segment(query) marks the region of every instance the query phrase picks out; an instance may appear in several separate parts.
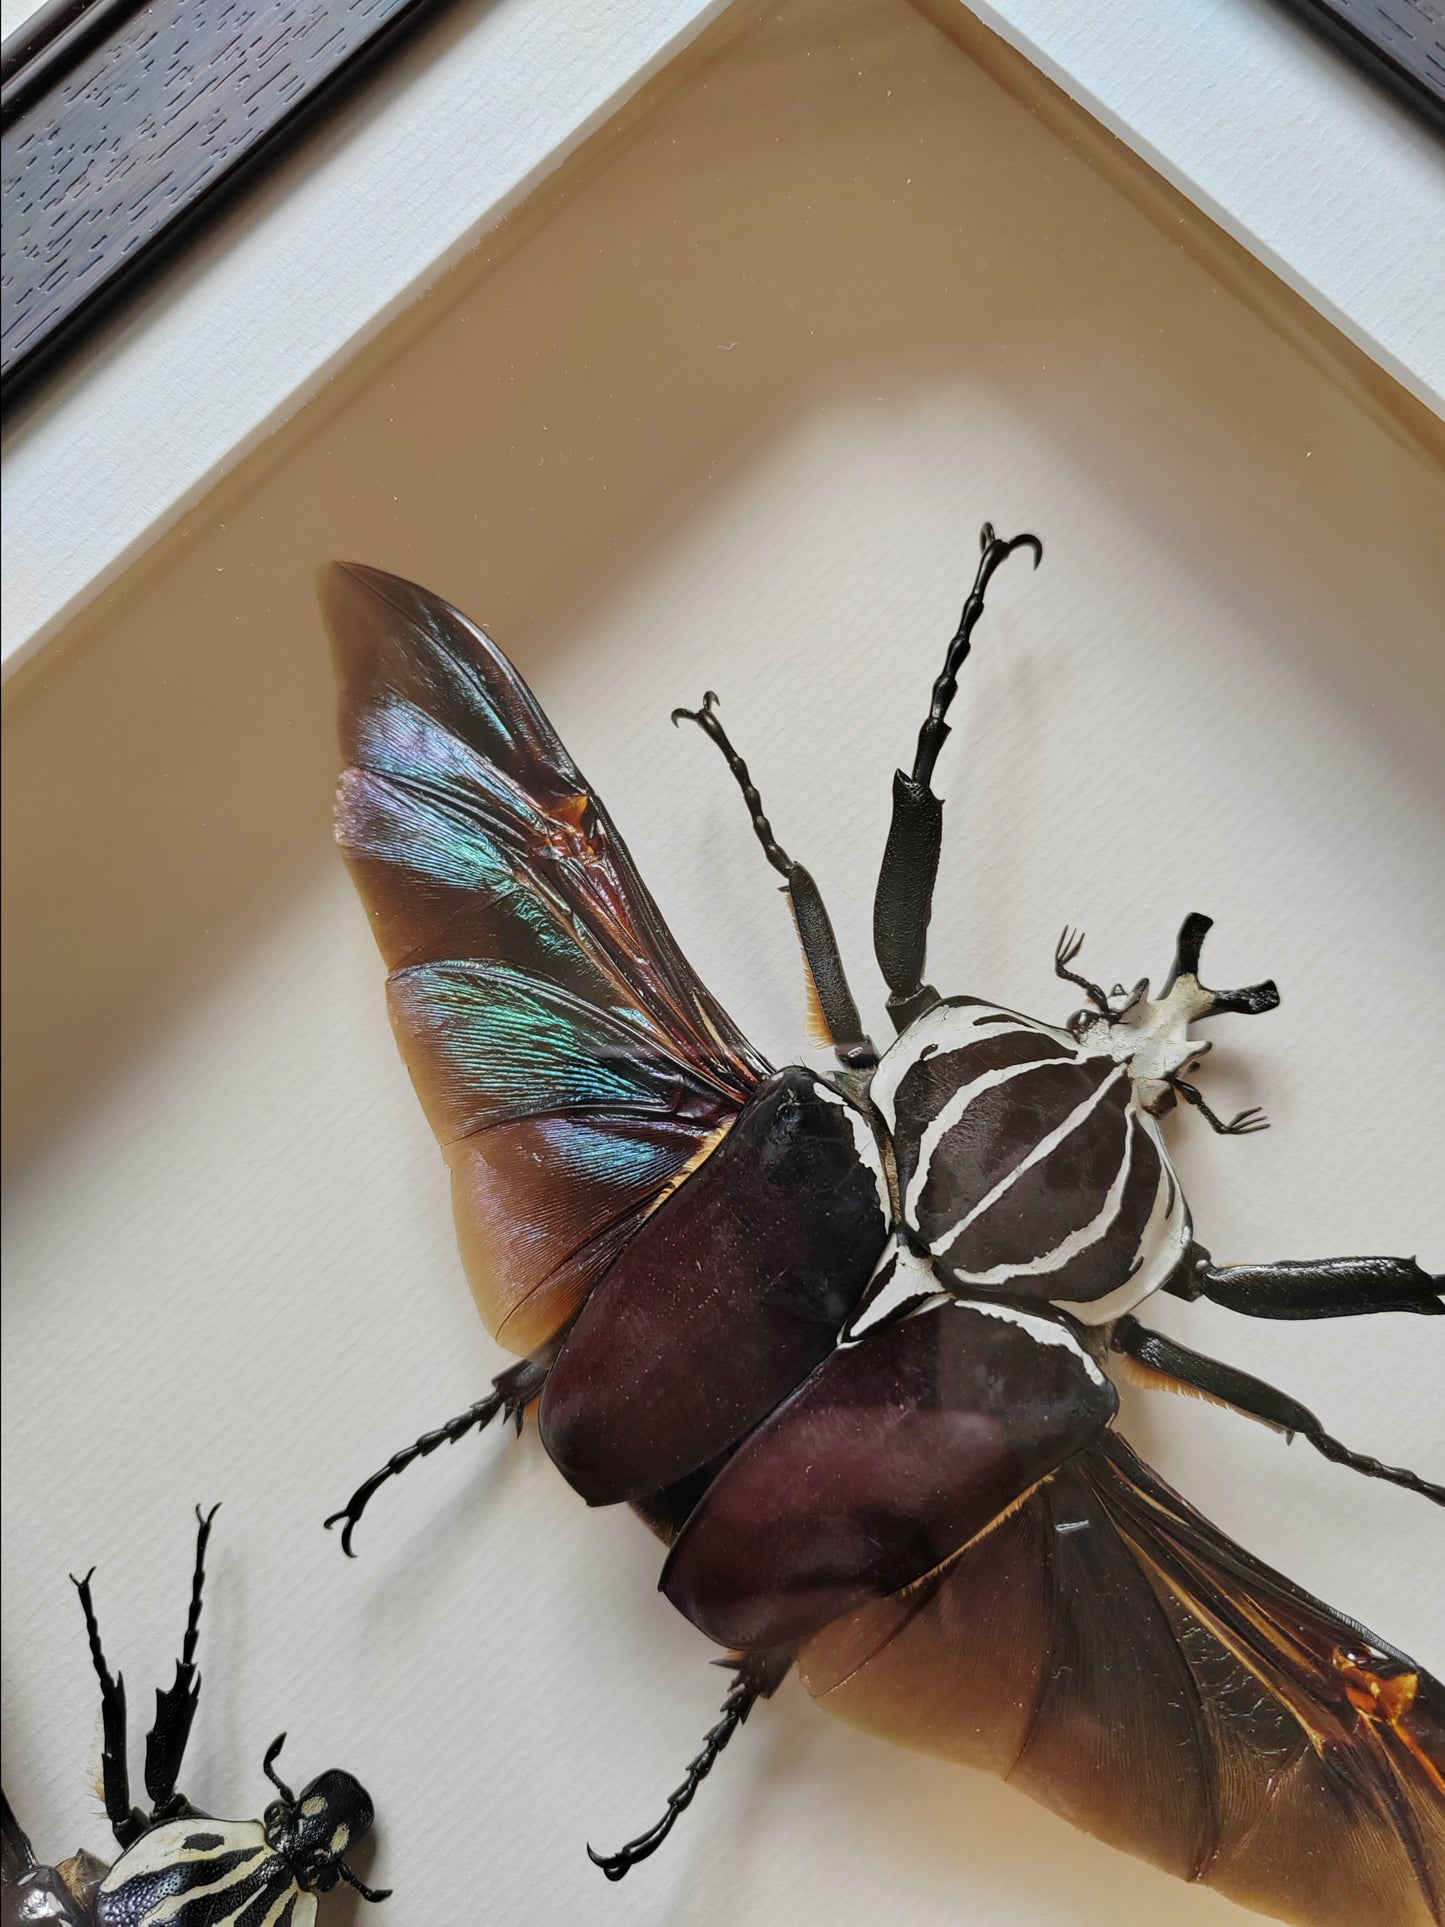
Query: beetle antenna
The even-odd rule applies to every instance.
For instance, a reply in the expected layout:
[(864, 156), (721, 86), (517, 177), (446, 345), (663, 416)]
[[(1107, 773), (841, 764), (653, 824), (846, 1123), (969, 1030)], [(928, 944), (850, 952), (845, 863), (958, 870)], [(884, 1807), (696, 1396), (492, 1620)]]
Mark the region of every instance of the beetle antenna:
[(743, 1725), (758, 1699), (771, 1697), (793, 1663), (790, 1651), (782, 1650), (747, 1655), (739, 1659), (724, 1659), (714, 1663), (734, 1671), (735, 1679), (723, 1702), (721, 1719), (708, 1731), (701, 1750), (689, 1764), (683, 1782), (668, 1796), (665, 1813), (652, 1827), (610, 1855), (600, 1855), (588, 1844), (588, 1857), (612, 1882), (622, 1879), (631, 1867), (655, 1853), (693, 1799), (699, 1787), (734, 1734)]
[(344, 1861), (338, 1860), (335, 1864), (338, 1875), (368, 1902), (377, 1903), (390, 1898), (394, 1889), (375, 1890), (363, 1883)]

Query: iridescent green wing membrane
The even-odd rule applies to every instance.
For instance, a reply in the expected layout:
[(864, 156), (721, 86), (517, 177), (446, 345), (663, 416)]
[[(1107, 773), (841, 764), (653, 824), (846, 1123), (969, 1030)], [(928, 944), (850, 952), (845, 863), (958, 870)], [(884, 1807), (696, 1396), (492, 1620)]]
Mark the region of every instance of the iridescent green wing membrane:
[(842, 1619), (805, 1645), (799, 1663), (811, 1692), (845, 1719), (904, 1744), (989, 1769), (1111, 1843), (1283, 1920), (1367, 1927), (1424, 1927), (1441, 1919), (1445, 1892), (1445, 1690), (1411, 1661), (1245, 1553), (1185, 1504), (1112, 1433), (1049, 1478), (1020, 1509), (923, 1582)]
[(339, 837), (390, 971), (389, 1000), (400, 1047), (449, 1162), (463, 1255), (486, 1322), (515, 1351), (533, 1351), (562, 1327), (656, 1202), (732, 1119), (768, 1069), (688, 966), (607, 815), (515, 670), (487, 636), (442, 600), (401, 579), (356, 566), (334, 566), (322, 581), (341, 685), (342, 776), (336, 816)]

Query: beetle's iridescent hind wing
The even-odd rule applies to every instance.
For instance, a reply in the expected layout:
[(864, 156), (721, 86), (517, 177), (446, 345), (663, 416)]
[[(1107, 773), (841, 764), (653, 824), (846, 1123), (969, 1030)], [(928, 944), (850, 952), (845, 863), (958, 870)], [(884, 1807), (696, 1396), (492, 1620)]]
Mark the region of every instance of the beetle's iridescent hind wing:
[(799, 1666), (812, 1694), (842, 1718), (900, 1743), (992, 1770), (1108, 1842), (1283, 1920), (1368, 1927), (1428, 1927), (1445, 1907), (1445, 1690), (1411, 1661), (1294, 1586), (1208, 1525), (1111, 1433), (1052, 1477), (996, 1528), (922, 1583), (842, 1619), (804, 1645)]
[(383, 572), (339, 564), (325, 573), (321, 589), (341, 682), (341, 740), (347, 765), (339, 789), (336, 829), (389, 969), (390, 1010), (402, 1052), (451, 1169), (460, 1246), (487, 1325), (514, 1351), (533, 1352), (563, 1326), (651, 1208), (732, 1119), (768, 1069), (686, 963), (610, 820), (516, 671), (486, 635), (437, 596)]

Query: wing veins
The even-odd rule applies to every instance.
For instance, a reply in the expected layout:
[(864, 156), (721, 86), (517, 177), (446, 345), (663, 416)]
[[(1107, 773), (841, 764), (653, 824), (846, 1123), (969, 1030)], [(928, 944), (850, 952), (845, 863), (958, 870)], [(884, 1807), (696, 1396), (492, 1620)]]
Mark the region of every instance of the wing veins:
[[(1347, 1798), (1369, 1796), (1375, 1818), (1388, 1821), (1400, 1837), (1421, 1892), (1438, 1914), (1440, 1901), (1416, 1819), (1400, 1792), (1399, 1777), (1384, 1740), (1382, 1724), (1357, 1711), (1350, 1726), (1332, 1709), (1335, 1731), (1327, 1732), (1307, 1714), (1310, 1703), (1325, 1704), (1316, 1685), (1323, 1671), (1308, 1645), (1262, 1606), (1253, 1610), (1230, 1594), (1216, 1568), (1255, 1563), (1248, 1554), (1226, 1562), (1174, 1543), (1172, 1533), (1155, 1524), (1153, 1535), (1141, 1530), (1143, 1523), (1121, 1518), (1101, 1490), (1104, 1506), (1123, 1542), (1157, 1585), (1162, 1583), (1293, 1721), (1306, 1745)], [(1131, 1494), (1139, 1493), (1156, 1516), (1168, 1518), (1172, 1527), (1187, 1528), (1188, 1521), (1168, 1513), (1162, 1503), (1118, 1466)], [(1263, 1639), (1265, 1653), (1241, 1640), (1234, 1617)], [(1360, 1627), (1361, 1636), (1374, 1651), (1387, 1651)], [(1279, 1654), (1278, 1677), (1273, 1677), (1266, 1654)], [(1218, 1842), (1199, 1873), (1218, 1857), (1223, 1842)], [(1301, 1591), (1301, 1602), (1308, 1610), (1319, 1604)], [(1232, 1611), (1226, 1614), (1211, 1602), (1222, 1598)], [(1142, 1540), (1156, 1536), (1163, 1544), (1150, 1549)], [(1198, 1683), (1185, 1655), (1185, 1665), (1198, 1690)], [(1179, 1536), (1197, 1540), (1198, 1533), (1181, 1531)], [(1280, 1581), (1263, 1569), (1276, 1591)], [(1365, 1770), (1348, 1772), (1341, 1762)]]

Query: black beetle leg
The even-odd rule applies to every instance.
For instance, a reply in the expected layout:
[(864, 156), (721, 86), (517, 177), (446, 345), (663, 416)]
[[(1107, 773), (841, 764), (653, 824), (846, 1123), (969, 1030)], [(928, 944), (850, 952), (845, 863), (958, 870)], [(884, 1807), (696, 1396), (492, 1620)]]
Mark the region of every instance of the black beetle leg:
[(365, 1900), (373, 1904), (382, 1902), (391, 1897), (393, 1889), (378, 1890), (373, 1889), (363, 1882), (344, 1861), (337, 1860), (336, 1869), (339, 1876)]
[(1084, 938), (1083, 932), (1066, 927), (1058, 940), (1054, 960), (1055, 972), (1058, 977), (1075, 985), (1086, 993), (1097, 1010), (1106, 1015), (1111, 1013), (1107, 994), (1101, 987), (1070, 968), (1082, 949)]
[(80, 1597), (91, 1658), (100, 1685), (102, 1708), (102, 1792), (107, 1816), (120, 1848), (128, 1848), (145, 1832), (148, 1824), (145, 1814), (131, 1805), (127, 1751), (127, 1716), (123, 1676), (111, 1675), (105, 1662), (91, 1591), (94, 1567), (80, 1580), (71, 1575)]
[(275, 1762), (284, 1746), (287, 1736), (284, 1730), (271, 1743), (263, 1756), (262, 1771), (279, 1793), (283, 1805), (288, 1809), (295, 1809), (298, 1803), (296, 1795), (286, 1782), (282, 1780), (275, 1768)]
[(721, 1719), (707, 1732), (702, 1749), (689, 1764), (683, 1782), (668, 1796), (665, 1813), (652, 1827), (610, 1855), (600, 1855), (589, 1845), (588, 1856), (612, 1882), (619, 1880), (636, 1864), (652, 1855), (661, 1846), (736, 1731), (743, 1725), (757, 1700), (771, 1698), (792, 1666), (792, 1652), (786, 1648), (715, 1661), (734, 1672), (735, 1678), (723, 1702)]
[(876, 959), (889, 988), (888, 1010), (899, 1032), (937, 1000), (937, 993), (923, 981), (927, 937), (942, 840), (942, 802), (931, 789), (932, 772), (950, 730), (945, 717), (957, 691), (957, 675), (971, 648), (971, 636), (983, 611), (987, 586), (995, 570), (1020, 546), (1032, 550), (1035, 568), (1042, 559), (1042, 544), (1029, 533), (1004, 542), (986, 522), (980, 533), (980, 559), (975, 579), (946, 652), (945, 664), (933, 686), (928, 716), (921, 728), (912, 773), (895, 772), (892, 816), (874, 901), (874, 939)]
[(1219, 1401), (1292, 1437), (1298, 1433), (1329, 1460), (1417, 1493), (1445, 1507), (1445, 1487), (1430, 1483), (1411, 1470), (1388, 1466), (1371, 1457), (1351, 1451), (1325, 1432), (1316, 1417), (1303, 1405), (1263, 1381), (1216, 1360), (1210, 1359), (1140, 1325), (1128, 1314), (1115, 1323), (1110, 1340), (1112, 1348), (1137, 1361), (1146, 1371)]
[(1257, 1106), (1237, 1113), (1227, 1124), (1212, 1110), (1197, 1087), (1176, 1076), (1170, 1076), (1165, 1080), (1173, 1090), (1198, 1112), (1218, 1135), (1245, 1135), (1269, 1128), (1268, 1120)]
[(146, 1739), (145, 1786), (152, 1803), (152, 1820), (166, 1820), (191, 1812), (189, 1805), (177, 1792), (177, 1785), (199, 1697), (200, 1679), (195, 1663), (205, 1570), (205, 1556), (212, 1523), (218, 1506), (204, 1514), (197, 1507), (198, 1532), (190, 1602), (181, 1655), (177, 1662), (175, 1679), (170, 1688), (156, 1693), (156, 1719)]
[(865, 1032), (847, 980), (833, 927), (815, 880), (802, 864), (796, 862), (778, 845), (746, 763), (734, 748), (715, 712), (719, 698), (709, 690), (699, 711), (680, 708), (672, 712), (673, 723), (686, 719), (697, 724), (719, 749), (743, 795), (754, 832), (770, 865), (785, 879), (784, 889), (793, 915), (816, 1008), (828, 1040), (846, 1068), (857, 1070), (872, 1069), (878, 1056)]
[(1400, 1312), (1427, 1315), (1445, 1315), (1445, 1276), (1430, 1276), (1413, 1258), (1363, 1257), (1217, 1265), (1204, 1247), (1192, 1243), (1179, 1268), (1162, 1287), (1172, 1295), (1191, 1301), (1203, 1297), (1239, 1314), (1275, 1319), (1308, 1319)]
[(339, 1520), (343, 1525), (341, 1544), (347, 1557), (355, 1557), (351, 1538), (372, 1496), (379, 1487), (443, 1445), (458, 1441), (472, 1430), (482, 1431), (502, 1413), (521, 1435), (527, 1405), (541, 1392), (549, 1367), (527, 1359), (494, 1378), (492, 1393), (455, 1418), (424, 1435), (398, 1453), (360, 1485), (343, 1508), (327, 1517), (323, 1524), (329, 1531)]

